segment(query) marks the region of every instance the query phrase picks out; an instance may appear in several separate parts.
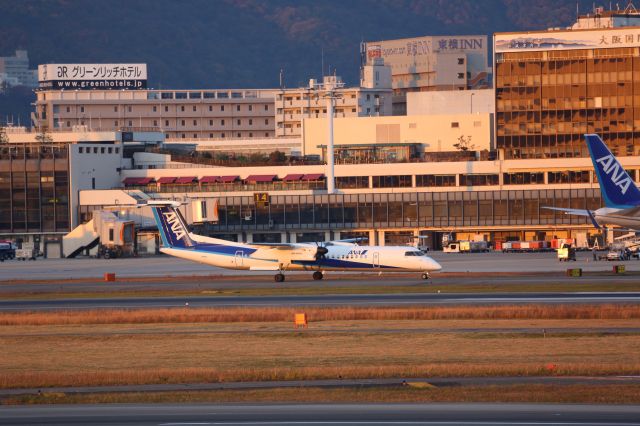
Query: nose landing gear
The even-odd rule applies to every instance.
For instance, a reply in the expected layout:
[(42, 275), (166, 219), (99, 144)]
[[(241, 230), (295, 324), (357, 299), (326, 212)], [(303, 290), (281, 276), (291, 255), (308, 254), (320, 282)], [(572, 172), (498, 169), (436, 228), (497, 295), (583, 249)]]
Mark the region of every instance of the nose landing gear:
[(322, 280), (323, 278), (323, 273), (320, 271), (315, 271), (312, 276), (314, 280)]
[(279, 273), (274, 276), (275, 283), (276, 282), (283, 282), (285, 281), (285, 277), (284, 274), (280, 273)]
[(429, 274), (425, 272), (425, 273), (422, 274), (422, 278), (423, 280), (427, 280), (430, 279), (430, 275)]

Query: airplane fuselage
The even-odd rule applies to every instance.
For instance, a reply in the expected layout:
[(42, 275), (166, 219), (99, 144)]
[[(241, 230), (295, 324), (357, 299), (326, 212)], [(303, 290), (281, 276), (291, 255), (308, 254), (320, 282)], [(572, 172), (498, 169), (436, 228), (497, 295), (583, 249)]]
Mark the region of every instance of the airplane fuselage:
[(606, 226), (607, 225), (614, 225), (629, 229), (640, 230), (640, 216), (630, 216), (619, 214), (625, 210), (621, 209), (604, 207), (594, 211), (593, 214), (594, 218), (598, 224)]
[[(363, 271), (392, 271), (427, 272), (440, 270), (441, 266), (429, 257), (410, 247), (372, 246), (360, 246), (353, 244), (328, 245), (326, 254), (317, 259), (313, 255), (306, 260), (298, 258), (292, 259), (290, 254), (271, 249), (257, 249), (253, 246), (238, 244), (232, 249), (223, 254), (218, 251), (207, 250), (206, 245), (201, 245), (191, 248), (161, 248), (162, 252), (173, 256), (214, 266), (231, 269), (273, 271), (279, 270), (318, 271), (333, 271), (340, 270)], [(310, 244), (308, 249), (315, 251), (317, 246)]]

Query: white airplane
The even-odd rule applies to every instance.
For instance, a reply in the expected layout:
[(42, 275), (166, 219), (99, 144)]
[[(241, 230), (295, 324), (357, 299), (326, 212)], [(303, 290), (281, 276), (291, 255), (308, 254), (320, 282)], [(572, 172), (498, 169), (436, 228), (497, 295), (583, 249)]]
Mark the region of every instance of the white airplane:
[(630, 176), (597, 134), (585, 134), (585, 138), (599, 183), (602, 197), (606, 206), (595, 210), (545, 207), (549, 209), (562, 211), (566, 214), (584, 216), (589, 217), (596, 228), (608, 225), (615, 225), (634, 230), (640, 230), (640, 191)]
[(199, 235), (189, 232), (185, 221), (178, 209), (180, 202), (155, 200), (146, 202), (152, 208), (155, 220), (164, 246), (161, 252), (180, 258), (224, 268), (241, 270), (278, 272), (274, 275), (275, 282), (284, 282), (284, 271), (313, 271), (313, 280), (322, 280), (324, 271), (409, 272), (421, 272), (423, 279), (429, 279), (429, 272), (441, 270), (441, 265), (421, 251), (413, 247), (373, 246), (359, 246), (351, 240), (346, 240), (321, 243), (274, 243), (244, 244)]

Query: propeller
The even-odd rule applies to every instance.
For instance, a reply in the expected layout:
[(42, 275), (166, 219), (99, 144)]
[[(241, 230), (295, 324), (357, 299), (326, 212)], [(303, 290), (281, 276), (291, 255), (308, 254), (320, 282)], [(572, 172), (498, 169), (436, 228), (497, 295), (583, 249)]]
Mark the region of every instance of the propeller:
[(324, 260), (326, 255), (327, 254), (329, 250), (324, 246), (323, 246), (321, 242), (316, 242), (317, 250), (315, 256), (315, 257), (317, 261)]

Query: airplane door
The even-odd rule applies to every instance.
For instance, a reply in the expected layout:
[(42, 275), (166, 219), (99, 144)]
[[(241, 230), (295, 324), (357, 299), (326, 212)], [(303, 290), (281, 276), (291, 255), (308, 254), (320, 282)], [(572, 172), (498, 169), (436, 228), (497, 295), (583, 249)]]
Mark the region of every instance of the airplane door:
[(243, 265), (243, 251), (239, 251), (241, 250), (235, 252), (235, 258), (234, 256), (235, 263), (235, 267), (238, 268), (242, 267)]
[(373, 268), (379, 268), (380, 266), (379, 254), (378, 252), (374, 252), (372, 262)]

